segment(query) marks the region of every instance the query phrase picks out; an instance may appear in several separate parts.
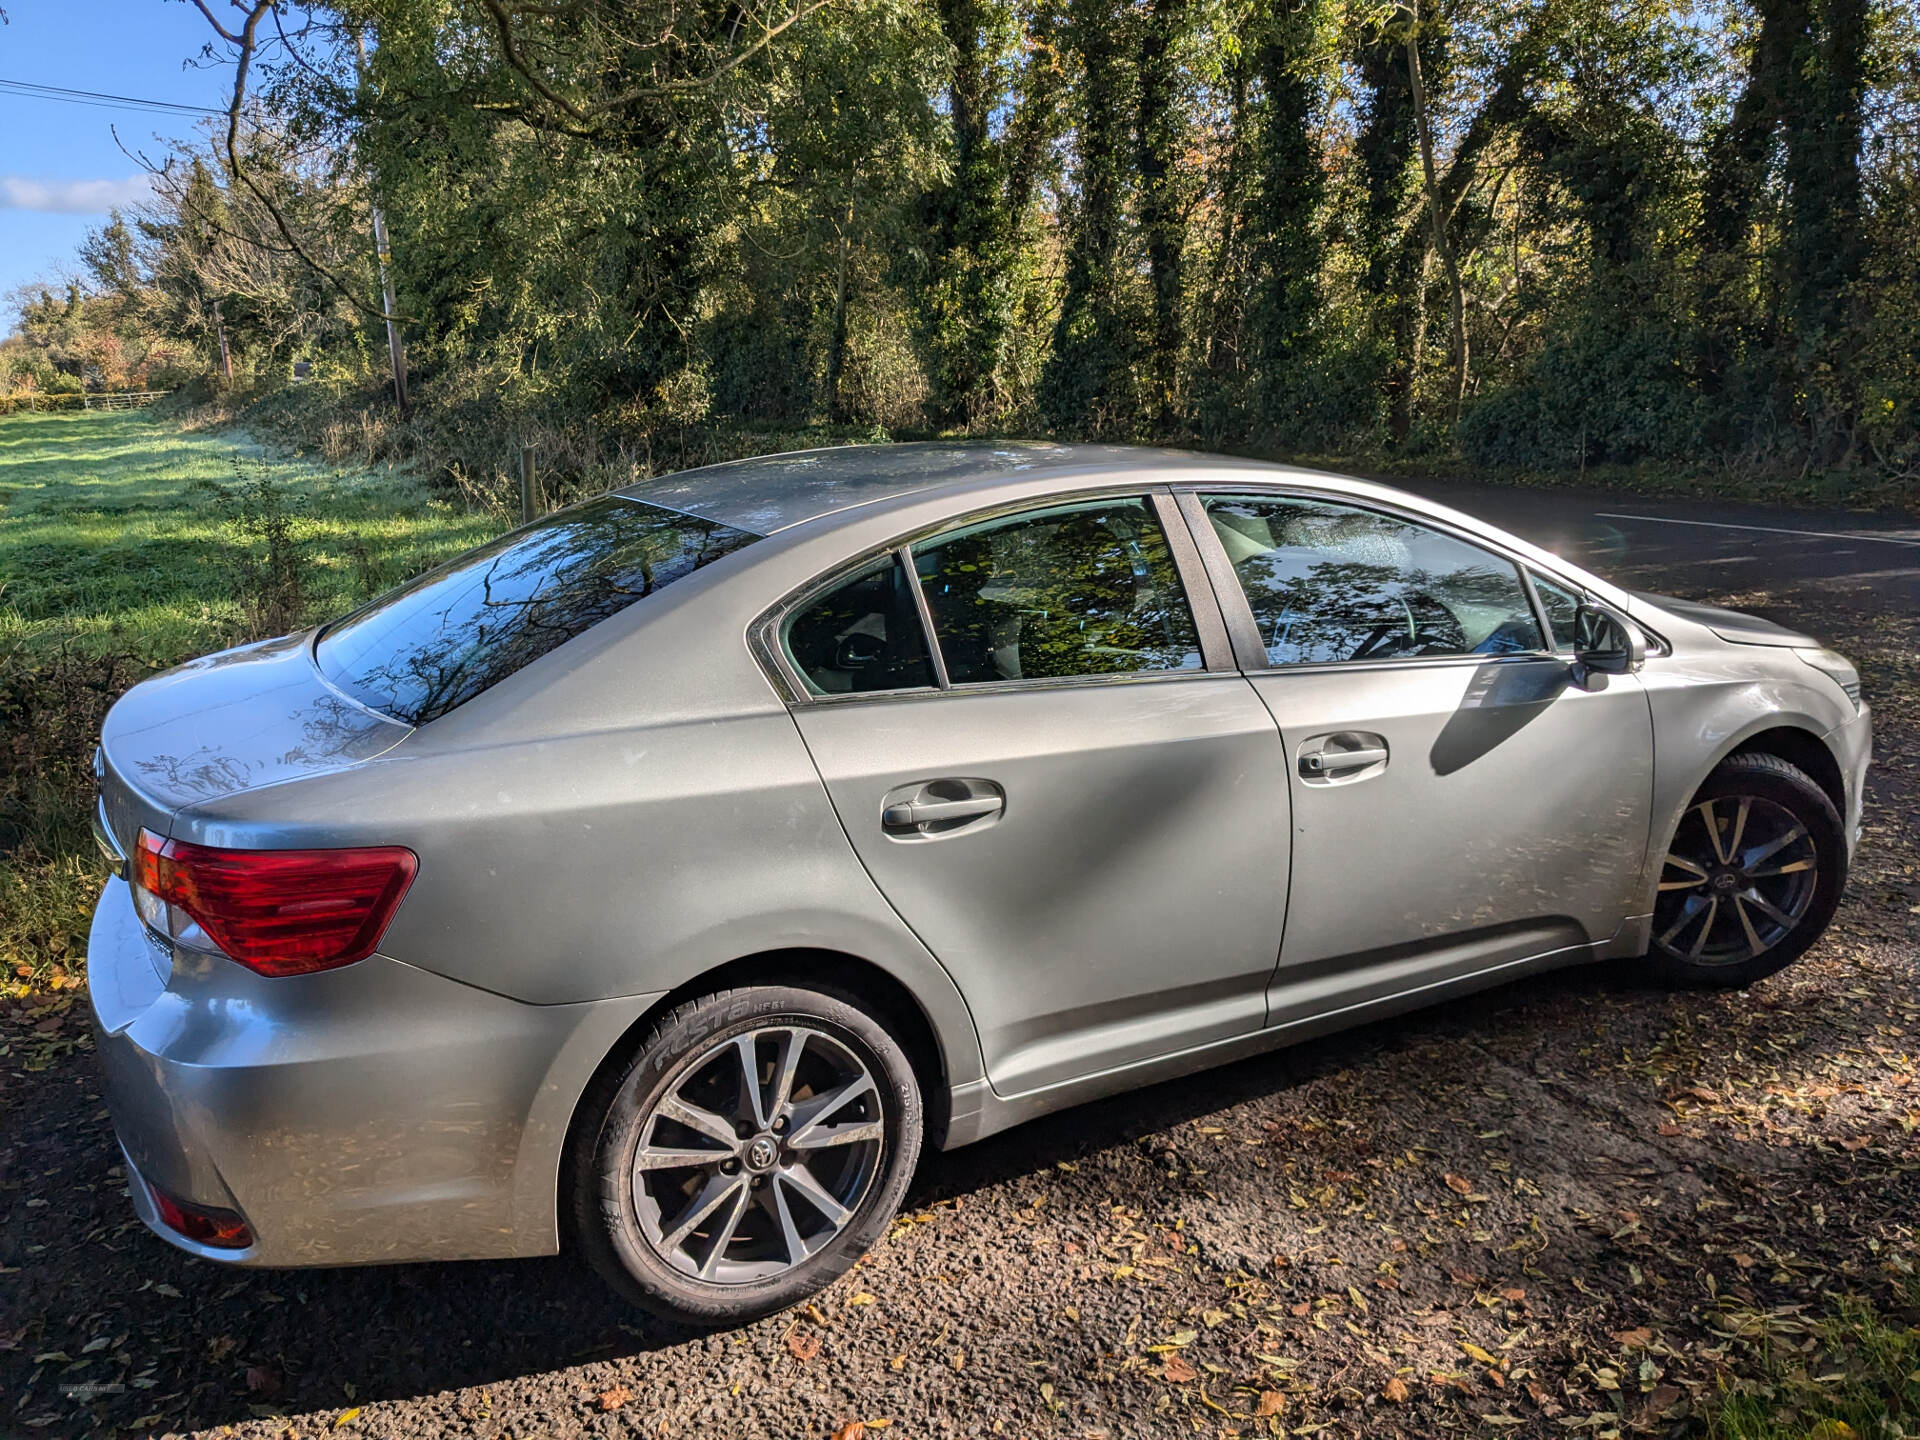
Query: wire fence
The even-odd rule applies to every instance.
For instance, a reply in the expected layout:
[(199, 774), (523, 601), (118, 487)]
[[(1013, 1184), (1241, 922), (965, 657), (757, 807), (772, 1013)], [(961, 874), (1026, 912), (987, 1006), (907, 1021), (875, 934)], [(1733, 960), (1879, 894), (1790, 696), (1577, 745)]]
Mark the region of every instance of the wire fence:
[(171, 392), (155, 390), (151, 391), (96, 393), (56, 393), (28, 392), (13, 394), (0, 394), (0, 415), (21, 411), (112, 410), (127, 410), (143, 408)]

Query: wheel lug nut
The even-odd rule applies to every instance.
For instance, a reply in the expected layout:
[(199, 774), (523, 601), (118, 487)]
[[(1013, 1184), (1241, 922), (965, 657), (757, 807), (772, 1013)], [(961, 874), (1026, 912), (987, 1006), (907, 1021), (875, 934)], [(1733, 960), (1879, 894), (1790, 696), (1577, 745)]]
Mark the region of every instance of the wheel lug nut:
[(724, 1173), (731, 1174), (737, 1173), (740, 1168), (739, 1161), (732, 1159), (728, 1159), (722, 1163), (722, 1169)]
[(789, 1125), (786, 1116), (775, 1117), (771, 1127), (775, 1133), (784, 1133)]

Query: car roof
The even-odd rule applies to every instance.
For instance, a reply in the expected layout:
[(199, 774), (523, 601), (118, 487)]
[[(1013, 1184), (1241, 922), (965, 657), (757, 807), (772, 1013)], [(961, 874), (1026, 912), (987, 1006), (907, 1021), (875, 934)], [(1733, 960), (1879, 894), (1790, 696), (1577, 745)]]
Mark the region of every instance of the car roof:
[(1142, 484), (1165, 478), (1165, 471), (1214, 468), (1286, 473), (1283, 467), (1181, 450), (1025, 441), (963, 441), (843, 446), (777, 454), (716, 464), (641, 482), (617, 493), (764, 535), (831, 513), (924, 491), (977, 484), (983, 489), (1007, 481), (1047, 475), (1141, 476)]

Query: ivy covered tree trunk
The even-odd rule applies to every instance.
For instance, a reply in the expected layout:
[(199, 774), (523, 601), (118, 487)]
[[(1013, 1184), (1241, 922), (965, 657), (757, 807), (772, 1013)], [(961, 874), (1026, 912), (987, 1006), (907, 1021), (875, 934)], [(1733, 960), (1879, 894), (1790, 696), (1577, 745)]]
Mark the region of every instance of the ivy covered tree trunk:
[[(1389, 25), (1375, 23), (1356, 54), (1356, 67), (1365, 87), (1360, 128), (1355, 147), (1362, 185), (1357, 231), (1358, 250), (1364, 266), (1360, 285), (1371, 302), (1378, 381), (1387, 412), (1390, 440), (1403, 444), (1411, 427), (1413, 349), (1416, 315), (1424, 303), (1424, 247), (1418, 253), (1401, 243), (1401, 228), (1413, 188), (1414, 119), (1411, 84), (1400, 40)], [(1429, 70), (1439, 71), (1443, 32), (1435, 31), (1425, 58)]]
[(1298, 443), (1309, 426), (1313, 388), (1309, 372), (1315, 358), (1325, 244), (1322, 220), (1326, 175), (1314, 126), (1320, 95), (1320, 0), (1267, 0), (1255, 23), (1254, 68), (1262, 96), (1255, 121), (1258, 147), (1255, 180), (1247, 214), (1247, 240), (1252, 277), (1252, 296), (1248, 318), (1248, 356), (1257, 376), (1251, 430), (1277, 435), (1284, 443)]
[(921, 300), (932, 382), (930, 406), (938, 423), (965, 423), (989, 407), (1010, 317), (1005, 255), (1010, 229), (1004, 205), (1004, 158), (990, 128), (996, 96), (989, 54), (1001, 13), (994, 0), (939, 0), (940, 25), (955, 58), (947, 95), (953, 139), (951, 181), (932, 198), (932, 276)]
[(1140, 178), (1139, 227), (1146, 248), (1153, 309), (1147, 403), (1154, 432), (1170, 436), (1181, 423), (1180, 371), (1185, 342), (1183, 320), (1183, 262), (1186, 224), (1178, 166), (1188, 126), (1180, 103), (1178, 50), (1187, 22), (1188, 0), (1152, 0), (1143, 24), (1139, 66), (1138, 165)]
[(1128, 435), (1139, 420), (1132, 376), (1135, 335), (1122, 312), (1124, 289), (1120, 252), (1131, 157), (1131, 113), (1134, 88), (1124, 10), (1113, 0), (1074, 0), (1069, 11), (1068, 40), (1081, 68), (1074, 178), (1077, 200), (1068, 216), (1064, 286), (1052, 352), (1041, 383), (1041, 406), (1054, 429), (1097, 436)]
[(1798, 85), (1791, 89), (1785, 140), (1788, 211), (1786, 267), (1789, 316), (1811, 450), (1815, 461), (1832, 465), (1851, 455), (1858, 423), (1859, 395), (1845, 373), (1845, 358), (1853, 343), (1854, 290), (1867, 254), (1860, 161), (1864, 120), (1865, 62), (1870, 14), (1868, 0), (1815, 0), (1816, 33), (1809, 45), (1811, 64), (1801, 66)]

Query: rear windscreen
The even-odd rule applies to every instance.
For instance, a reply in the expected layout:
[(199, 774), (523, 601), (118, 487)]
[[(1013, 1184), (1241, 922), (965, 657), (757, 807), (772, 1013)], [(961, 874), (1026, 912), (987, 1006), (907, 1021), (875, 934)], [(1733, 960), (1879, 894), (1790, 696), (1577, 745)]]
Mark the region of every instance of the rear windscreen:
[(616, 496), (606, 496), (553, 514), (427, 573), (324, 629), (315, 647), (319, 667), (330, 682), (368, 707), (419, 725), (446, 713), (568, 640), (666, 585), (752, 542), (758, 536), (722, 524)]

